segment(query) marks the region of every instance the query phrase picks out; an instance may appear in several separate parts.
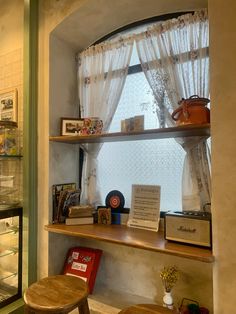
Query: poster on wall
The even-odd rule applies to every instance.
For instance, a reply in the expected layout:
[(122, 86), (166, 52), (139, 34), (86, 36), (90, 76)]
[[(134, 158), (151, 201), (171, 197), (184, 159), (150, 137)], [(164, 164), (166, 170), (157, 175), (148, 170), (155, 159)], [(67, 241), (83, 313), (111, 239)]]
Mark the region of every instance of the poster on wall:
[(157, 185), (132, 185), (132, 196), (131, 207), (128, 222), (128, 226), (131, 227), (139, 228), (157, 232), (159, 227), (160, 213), (160, 195), (161, 187)]
[(6, 89), (8, 90), (4, 90), (0, 91), (0, 120), (3, 121), (12, 121), (17, 122), (17, 89)]

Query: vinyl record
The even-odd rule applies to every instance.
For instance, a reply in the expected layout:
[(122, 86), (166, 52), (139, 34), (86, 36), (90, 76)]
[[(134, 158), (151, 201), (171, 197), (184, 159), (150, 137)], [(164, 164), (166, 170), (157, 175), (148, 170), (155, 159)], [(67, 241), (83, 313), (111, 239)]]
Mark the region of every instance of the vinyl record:
[(120, 209), (124, 207), (125, 201), (123, 194), (119, 191), (117, 190), (113, 190), (107, 194), (105, 202), (107, 207), (110, 207), (112, 209)]

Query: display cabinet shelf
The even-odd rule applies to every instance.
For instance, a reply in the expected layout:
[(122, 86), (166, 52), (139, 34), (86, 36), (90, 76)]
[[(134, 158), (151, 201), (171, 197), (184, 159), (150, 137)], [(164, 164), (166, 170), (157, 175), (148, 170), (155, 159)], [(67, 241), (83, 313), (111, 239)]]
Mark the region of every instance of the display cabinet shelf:
[(0, 312), (3, 307), (11, 303), (16, 300), (21, 298), (22, 292), (22, 207), (13, 207), (6, 209), (1, 209), (0, 212), (0, 276)]
[(162, 231), (156, 232), (133, 228), (122, 225), (102, 225), (98, 224), (74, 226), (70, 226), (63, 224), (51, 224), (44, 227), (49, 232), (84, 238), (86, 238), (118, 244), (124, 245), (141, 249), (153, 251), (165, 254), (173, 255), (185, 258), (192, 259), (208, 263), (213, 263), (214, 258), (210, 249), (191, 246), (167, 241), (164, 239), (164, 235)]
[(13, 229), (15, 230), (11, 229), (10, 229), (6, 231), (0, 233), (0, 236), (8, 234), (13, 234), (17, 233), (19, 229), (17, 228)]
[(16, 248), (12, 248), (10, 249), (5, 250), (2, 252), (0, 252), (0, 258), (5, 257), (11, 255), (15, 255), (18, 251), (18, 249)]
[(92, 143), (115, 142), (125, 141), (148, 140), (168, 138), (186, 137), (193, 136), (197, 136), (210, 137), (210, 124), (205, 124), (203, 125), (186, 125), (174, 127), (166, 128), (153, 129), (149, 129), (141, 131), (123, 132), (109, 133), (105, 133), (98, 135), (79, 136), (75, 135), (69, 136), (53, 136), (49, 137), (49, 140), (55, 142), (75, 144)]
[(18, 273), (16, 272), (12, 273), (9, 273), (5, 275), (1, 276), (0, 277), (0, 281), (2, 281), (8, 279), (9, 279), (18, 275)]
[(4, 158), (2, 159), (9, 158), (14, 158), (12, 159), (17, 158), (15, 159), (20, 158), (24, 157), (21, 155), (20, 155), (0, 155), (0, 158)]

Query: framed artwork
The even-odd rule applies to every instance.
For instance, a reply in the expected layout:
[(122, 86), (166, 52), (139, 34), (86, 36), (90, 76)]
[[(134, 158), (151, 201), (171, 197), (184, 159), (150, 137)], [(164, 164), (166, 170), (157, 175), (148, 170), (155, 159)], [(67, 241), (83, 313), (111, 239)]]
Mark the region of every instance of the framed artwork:
[(111, 208), (103, 207), (99, 208), (98, 209), (98, 224), (111, 224)]
[(17, 109), (18, 104), (18, 100), (17, 89), (6, 89), (8, 90), (4, 90), (0, 91), (0, 120), (5, 121), (12, 121), (17, 122), (17, 118), (18, 108)]
[(81, 131), (84, 126), (84, 121), (83, 119), (69, 118), (61, 118), (61, 135), (77, 135), (81, 133)]

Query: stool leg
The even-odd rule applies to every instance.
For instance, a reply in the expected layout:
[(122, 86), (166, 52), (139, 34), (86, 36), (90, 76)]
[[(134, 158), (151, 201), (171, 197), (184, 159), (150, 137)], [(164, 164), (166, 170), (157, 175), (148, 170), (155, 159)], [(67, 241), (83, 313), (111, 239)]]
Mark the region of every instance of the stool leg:
[(30, 309), (26, 304), (24, 307), (24, 313), (27, 314), (34, 314), (35, 312)]
[(79, 309), (79, 314), (90, 314), (90, 310), (89, 310), (87, 298), (84, 303), (80, 305), (79, 304), (78, 311)]

